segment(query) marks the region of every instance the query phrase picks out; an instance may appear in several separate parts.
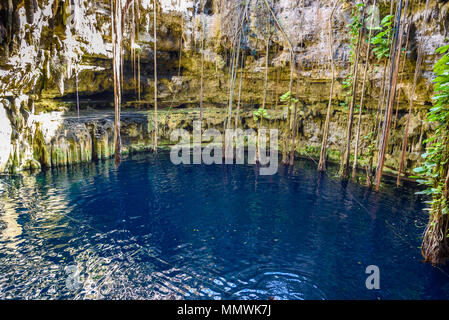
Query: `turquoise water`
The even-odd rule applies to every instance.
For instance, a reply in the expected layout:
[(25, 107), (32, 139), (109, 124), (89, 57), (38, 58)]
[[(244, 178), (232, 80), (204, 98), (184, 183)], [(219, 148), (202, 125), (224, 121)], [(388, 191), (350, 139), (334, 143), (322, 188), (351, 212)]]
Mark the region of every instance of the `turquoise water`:
[[(167, 153), (134, 156), (125, 160), (117, 170), (110, 161), (26, 175), (0, 178), (0, 298), (62, 299), (266, 299), (273, 297), (280, 299), (447, 299), (449, 295), (449, 280), (447, 268), (438, 268), (422, 263), (419, 246), (427, 218), (422, 205), (422, 196), (415, 195), (416, 187), (408, 186), (398, 189), (388, 183), (379, 194), (357, 184), (341, 182), (332, 170), (321, 177), (316, 171), (316, 164), (308, 160), (298, 160), (293, 169), (281, 168), (276, 176), (258, 176), (254, 166), (212, 165), (173, 166)], [(365, 268), (374, 264), (380, 269), (380, 290), (367, 290)]]

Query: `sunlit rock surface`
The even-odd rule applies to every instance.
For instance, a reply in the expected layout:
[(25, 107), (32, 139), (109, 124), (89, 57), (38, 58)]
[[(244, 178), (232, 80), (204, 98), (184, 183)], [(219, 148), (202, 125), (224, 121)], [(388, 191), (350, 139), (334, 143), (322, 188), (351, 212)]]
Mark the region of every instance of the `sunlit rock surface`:
[(0, 103), (0, 172), (4, 171), (8, 161), (10, 154), (11, 142), (11, 138), (12, 130), (10, 122), (7, 116), (6, 111), (2, 103)]

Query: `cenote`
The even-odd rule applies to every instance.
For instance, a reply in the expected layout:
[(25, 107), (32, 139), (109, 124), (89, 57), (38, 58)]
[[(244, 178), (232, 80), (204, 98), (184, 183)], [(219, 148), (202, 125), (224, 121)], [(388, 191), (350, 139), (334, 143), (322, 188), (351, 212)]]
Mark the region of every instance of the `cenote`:
[[(228, 305), (224, 300), (245, 300), (245, 306), (265, 305), (259, 301), (286, 300), (430, 300), (449, 299), (449, 160), (449, 0), (113, 0), (1, 0), (0, 5), (0, 300), (196, 300), (179, 305)], [(180, 154), (194, 151), (190, 165)], [(179, 157), (170, 157), (175, 145)]]
[[(419, 247), (427, 217), (423, 210), (423, 196), (416, 195), (417, 187), (409, 184), (397, 190), (388, 180), (380, 193), (351, 182), (342, 183), (332, 166), (325, 175), (318, 173), (314, 162), (307, 159), (296, 160), (294, 167), (281, 167), (278, 174), (271, 176), (259, 176), (253, 165), (172, 165), (168, 151), (130, 156), (117, 169), (112, 160), (45, 171), (32, 175), (1, 177), (0, 297), (4, 299), (18, 298), (29, 299), (266, 299), (272, 297), (279, 299), (443, 299), (449, 297), (449, 278), (446, 269), (423, 263)], [(380, 269), (380, 290), (367, 290), (365, 268), (374, 264)], [(76, 280), (74, 270), (80, 274)]]

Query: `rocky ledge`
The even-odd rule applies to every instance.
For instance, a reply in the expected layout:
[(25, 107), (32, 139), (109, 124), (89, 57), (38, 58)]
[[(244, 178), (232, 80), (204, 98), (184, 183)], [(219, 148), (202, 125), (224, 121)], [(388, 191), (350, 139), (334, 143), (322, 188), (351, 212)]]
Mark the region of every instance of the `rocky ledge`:
[[(18, 126), (25, 128), (19, 132), (7, 126), (1, 126), (0, 138), (6, 142), (0, 144), (0, 169), (10, 173), (16, 173), (24, 170), (56, 167), (107, 159), (114, 155), (114, 114), (112, 110), (91, 110), (81, 111), (79, 117), (72, 113), (55, 112), (36, 115), (30, 113), (16, 119)], [(132, 108), (123, 111), (121, 115), (121, 134), (124, 153), (146, 152), (152, 150), (153, 128), (153, 111), (137, 111)], [(303, 106), (299, 114), (298, 137), (296, 143), (296, 154), (313, 158), (319, 157), (322, 128), (324, 124), (324, 116), (321, 112), (324, 108), (316, 106)], [(193, 121), (199, 120), (200, 112), (198, 108), (160, 110), (158, 114), (158, 124), (161, 147), (171, 144), (170, 135), (174, 129), (184, 129), (192, 133)], [(410, 170), (421, 162), (422, 142), (424, 132), (432, 129), (425, 126), (424, 113), (413, 116), (410, 127), (410, 136), (411, 146), (407, 154), (407, 169)], [(346, 115), (344, 110), (335, 109), (330, 129), (328, 156), (330, 161), (339, 161), (341, 149), (342, 151), (346, 125)], [(226, 115), (224, 108), (209, 107), (203, 111), (203, 129), (214, 128), (222, 132)], [(400, 152), (401, 129), (403, 125), (400, 120), (392, 135), (391, 149), (386, 162), (387, 171), (393, 172), (397, 170)], [(286, 108), (276, 110), (269, 110), (271, 117), (264, 125), (281, 129), (285, 128)], [(246, 109), (241, 112), (240, 125), (241, 129), (257, 129), (257, 123), (253, 120), (253, 109)], [(372, 118), (365, 114), (362, 118), (362, 138), (370, 132), (372, 125)], [(367, 138), (362, 140), (362, 147), (366, 147), (371, 141)], [(366, 164), (367, 159), (362, 155), (360, 159), (360, 166)], [(6, 112), (0, 105), (0, 112)]]

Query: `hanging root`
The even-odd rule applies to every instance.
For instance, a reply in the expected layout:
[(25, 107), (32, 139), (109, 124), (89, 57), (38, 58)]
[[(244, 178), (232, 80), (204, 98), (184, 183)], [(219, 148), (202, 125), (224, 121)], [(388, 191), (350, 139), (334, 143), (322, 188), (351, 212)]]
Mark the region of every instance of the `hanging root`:
[(34, 20), (34, 14), (36, 10), (37, 4), (35, 1), (36, 0), (25, 0), (24, 3), (26, 14), (26, 19), (28, 24), (32, 24)]
[(371, 173), (370, 166), (366, 166), (366, 183), (369, 188), (371, 188), (373, 184), (372, 174)]
[(120, 165), (122, 157), (121, 156), (121, 139), (120, 135), (118, 135), (116, 140), (115, 149), (114, 160), (115, 158), (115, 165), (118, 167)]
[(447, 200), (449, 197), (449, 169), (445, 180), (445, 184), (444, 195)]
[(449, 256), (449, 250), (447, 234), (447, 227), (449, 219), (448, 219), (447, 215), (439, 214), (431, 214), (430, 220), (428, 225), (425, 231), (421, 252), (424, 257), (426, 262), (432, 263), (433, 265), (440, 264), (445, 264)]

